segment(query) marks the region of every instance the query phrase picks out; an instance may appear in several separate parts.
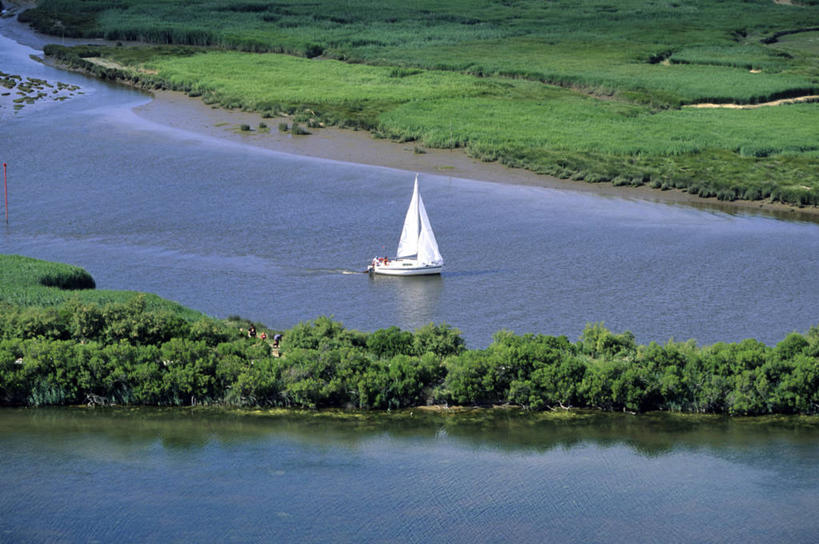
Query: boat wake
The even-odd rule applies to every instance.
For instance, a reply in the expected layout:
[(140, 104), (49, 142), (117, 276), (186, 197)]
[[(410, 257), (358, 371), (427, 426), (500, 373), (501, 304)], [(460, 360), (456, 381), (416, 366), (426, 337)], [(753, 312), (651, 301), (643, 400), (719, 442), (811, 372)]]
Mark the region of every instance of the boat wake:
[(336, 269), (305, 269), (304, 271), (305, 275), (317, 276), (334, 275), (360, 275), (368, 272), (365, 270)]

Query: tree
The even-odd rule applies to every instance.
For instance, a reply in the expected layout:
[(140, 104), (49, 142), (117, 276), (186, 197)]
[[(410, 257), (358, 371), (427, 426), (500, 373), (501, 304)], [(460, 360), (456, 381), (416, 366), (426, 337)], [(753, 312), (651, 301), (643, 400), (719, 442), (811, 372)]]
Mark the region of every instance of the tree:
[(428, 352), (431, 352), (442, 358), (452, 355), (457, 355), (464, 351), (465, 347), (465, 343), (460, 335), (460, 331), (445, 323), (437, 325), (430, 323), (416, 330), (414, 337), (414, 351), (416, 355), (422, 355)]
[(602, 357), (625, 356), (632, 354), (636, 351), (636, 344), (634, 335), (629, 331), (619, 334), (615, 334), (605, 328), (603, 323), (588, 323), (580, 337), (579, 346), (582, 352), (592, 357)]
[(408, 355), (413, 354), (413, 346), (414, 338), (412, 333), (401, 330), (394, 326), (387, 329), (380, 329), (374, 332), (367, 337), (366, 345), (368, 350), (374, 355), (379, 358), (391, 358), (399, 354)]

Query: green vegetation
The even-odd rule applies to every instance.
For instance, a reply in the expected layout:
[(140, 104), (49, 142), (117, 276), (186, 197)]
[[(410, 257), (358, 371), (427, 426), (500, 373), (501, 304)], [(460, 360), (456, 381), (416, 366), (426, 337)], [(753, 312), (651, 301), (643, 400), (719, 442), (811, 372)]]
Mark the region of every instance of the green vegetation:
[[(358, 62), (381, 63), (406, 67), (401, 61), (411, 59), (413, 65), (436, 69), (442, 64), (447, 68), (510, 72), (509, 59), (518, 60), (511, 66), (521, 72), (562, 72), (567, 75), (641, 61), (659, 62), (685, 47), (700, 46), (723, 49), (727, 56), (743, 57), (746, 45), (819, 25), (813, 0), (804, 9), (776, 5), (770, 1), (734, 1), (650, 2), (625, 0), (614, 3), (598, 0), (541, 2), (536, 0), (495, 1), (481, 0), (455, 0), (444, 4), (430, 0), (420, 0), (411, 3), (368, 0), (319, 0), (314, 2), (251, 0), (239, 3), (228, 0), (191, 0), (182, 4), (172, 0), (44, 0), (20, 17), (38, 30), (55, 35), (92, 37), (164, 44), (211, 46), (255, 52), (285, 52), (310, 57), (319, 55)], [(761, 57), (777, 56), (769, 52)]]
[(40, 307), (49, 312), (55, 307), (70, 301), (85, 304), (104, 305), (110, 303), (128, 304), (138, 299), (138, 304), (147, 310), (172, 314), (182, 319), (190, 321), (203, 317), (200, 313), (154, 295), (129, 291), (96, 290), (93, 278), (84, 269), (66, 264), (47, 262), (27, 257), (12, 255), (0, 255), (0, 312), (13, 308)]
[[(707, 198), (778, 201), (802, 207), (819, 205), (819, 108), (816, 103), (739, 110), (687, 108), (683, 106), (709, 102), (751, 105), (779, 99), (819, 94), (816, 36), (819, 28), (819, 2), (810, 0), (797, 6), (778, 5), (768, 0), (698, 0), (691, 2), (602, 1), (460, 0), (443, 4), (426, 0), (410, 3), (367, 0), (265, 1), (192, 0), (183, 4), (170, 0), (45, 0), (22, 16), (42, 31), (58, 34), (150, 42), (162, 47), (48, 48), (47, 52), (80, 69), (149, 88), (172, 88), (226, 107), (256, 111), (266, 116), (293, 113), (312, 128), (325, 124), (370, 130), (376, 135), (432, 148), (462, 147), (472, 156), (559, 177), (596, 182), (681, 189)], [(91, 56), (115, 61), (116, 66), (87, 60)], [(248, 52), (286, 53), (294, 56), (252, 54)]]
[[(499, 75), (590, 89), (606, 94), (627, 92), (655, 103), (676, 104), (693, 101), (767, 99), (797, 91), (801, 87), (816, 88), (816, 70), (789, 50), (767, 46), (779, 39), (797, 36), (799, 31), (819, 28), (818, 3), (802, 8), (776, 5), (769, 0), (741, 1), (650, 2), (627, 0), (613, 4), (598, 0), (541, 2), (536, 0), (497, 1), (485, 0), (458, 0), (444, 4), (427, 0), (410, 3), (364, 0), (321, 0), (314, 2), (252, 0), (239, 4), (225, 0), (192, 0), (181, 5), (172, 0), (43, 0), (37, 8), (25, 12), (20, 18), (47, 33), (181, 45), (210, 46), (245, 51), (286, 53), (392, 66), (397, 79), (417, 68), (461, 71), (482, 76)], [(763, 69), (763, 74), (747, 74), (750, 68)]]
[[(82, 290), (65, 293), (64, 288), (86, 288), (94, 281), (80, 269), (17, 257), (0, 258), (0, 277), (3, 281), (0, 318), (0, 405), (34, 405), (92, 404), (269, 406), (310, 408), (333, 407), (367, 409), (386, 409), (445, 403), (465, 405), (516, 404), (532, 411), (573, 407), (620, 411), (662, 411), (731, 414), (819, 414), (819, 326), (804, 334), (793, 333), (773, 348), (754, 340), (700, 347), (692, 341), (637, 345), (631, 333), (614, 334), (599, 324), (588, 325), (576, 343), (563, 336), (517, 335), (502, 330), (484, 350), (467, 350), (458, 331), (445, 324), (424, 326), (413, 333), (393, 327), (368, 333), (350, 330), (324, 316), (285, 331), (280, 353), (261, 337), (249, 337), (244, 331), (251, 323), (235, 318), (220, 320), (148, 305), (146, 296), (127, 293), (115, 302), (94, 301)], [(57, 293), (41, 297), (49, 306), (13, 294), (30, 288)], [(63, 288), (43, 286), (45, 276)], [(256, 327), (270, 336), (274, 332)]]
[(0, 70), (0, 97), (11, 97), (13, 92), (15, 97), (4, 100), (0, 99), (0, 108), (4, 107), (2, 101), (11, 101), (15, 111), (19, 111), (26, 105), (32, 105), (41, 100), (63, 101), (77, 94), (83, 94), (79, 87), (61, 82), (52, 83), (43, 79), (28, 77), (24, 80), (22, 76), (15, 74), (9, 74)]

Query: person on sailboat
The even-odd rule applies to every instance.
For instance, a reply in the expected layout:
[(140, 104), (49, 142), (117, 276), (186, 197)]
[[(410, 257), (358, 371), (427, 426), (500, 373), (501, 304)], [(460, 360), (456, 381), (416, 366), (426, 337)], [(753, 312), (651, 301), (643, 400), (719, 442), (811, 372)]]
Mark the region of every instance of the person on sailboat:
[(416, 174), (412, 195), (405, 218), (395, 259), (391, 261), (387, 256), (373, 261), (368, 271), (378, 274), (393, 275), (425, 275), (440, 274), (444, 264), (418, 188), (418, 175)]

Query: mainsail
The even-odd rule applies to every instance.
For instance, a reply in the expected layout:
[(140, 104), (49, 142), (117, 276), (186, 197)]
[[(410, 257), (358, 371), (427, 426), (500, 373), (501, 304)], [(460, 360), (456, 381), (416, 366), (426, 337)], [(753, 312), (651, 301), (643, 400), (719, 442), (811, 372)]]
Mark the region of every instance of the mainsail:
[(418, 188), (418, 177), (416, 173), (413, 194), (407, 212), (397, 251), (397, 259), (415, 256), (418, 261), (425, 264), (442, 265), (443, 261)]
[(396, 255), (399, 259), (417, 255), (418, 250), (419, 228), (419, 201), (420, 197), (418, 189), (418, 180), (416, 175), (414, 188), (412, 196), (405, 218), (404, 223), (399, 242)]

